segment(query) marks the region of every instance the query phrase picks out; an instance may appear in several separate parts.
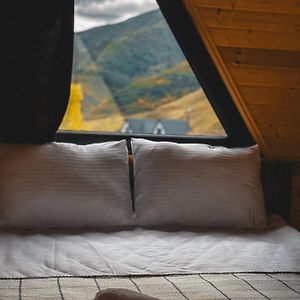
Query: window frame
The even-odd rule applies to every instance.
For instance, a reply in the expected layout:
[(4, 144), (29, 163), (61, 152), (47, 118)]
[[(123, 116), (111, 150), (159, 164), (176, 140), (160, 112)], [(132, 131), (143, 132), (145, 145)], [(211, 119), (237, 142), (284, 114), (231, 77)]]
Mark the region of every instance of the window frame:
[(137, 138), (145, 138), (156, 141), (168, 141), (182, 143), (205, 143), (213, 145), (220, 145), (228, 147), (240, 147), (253, 145), (254, 141), (249, 132), (242, 118), (230, 96), (199, 34), (196, 29), (190, 16), (184, 4), (184, 0), (156, 0), (166, 20), (178, 43), (208, 99), (227, 135), (219, 137), (202, 135), (192, 136), (187, 136), (139, 134), (133, 134), (98, 132), (72, 131), (58, 131), (55, 140), (61, 142), (70, 142), (83, 144), (115, 140), (126, 139), (130, 148), (130, 140), (132, 137)]

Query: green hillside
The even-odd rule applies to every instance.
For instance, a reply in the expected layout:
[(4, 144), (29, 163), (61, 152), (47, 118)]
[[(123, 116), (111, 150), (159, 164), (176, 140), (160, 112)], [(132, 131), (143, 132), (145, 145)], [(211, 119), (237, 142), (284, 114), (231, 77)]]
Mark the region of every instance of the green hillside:
[[(172, 68), (168, 69), (164, 69), (157, 74), (157, 75), (145, 77), (140, 77), (131, 81), (131, 83), (124, 88), (117, 91), (115, 98), (121, 110), (127, 114), (145, 111), (150, 109), (158, 103), (173, 101), (199, 88), (199, 83), (197, 82), (186, 61), (184, 61)], [(150, 105), (140, 105), (147, 102)]]
[(130, 114), (150, 109), (152, 105), (139, 105), (143, 101), (148, 104), (159, 102), (163, 100), (179, 98), (188, 93), (196, 90), (199, 86), (173, 36), (160, 11), (153, 11), (118, 24), (103, 26), (75, 34), (74, 47), (73, 81), (81, 83), (84, 91), (83, 111), (86, 119), (91, 119), (101, 116), (106, 116), (112, 113)]

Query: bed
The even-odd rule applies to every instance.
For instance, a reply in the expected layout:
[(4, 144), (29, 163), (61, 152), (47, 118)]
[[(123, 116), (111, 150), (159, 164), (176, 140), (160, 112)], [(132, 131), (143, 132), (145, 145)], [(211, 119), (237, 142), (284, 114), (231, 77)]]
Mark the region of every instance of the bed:
[[(300, 233), (288, 225), (277, 215), (268, 216), (261, 226), (262, 214), (261, 200), (257, 201), (257, 188), (253, 183), (236, 187), (238, 180), (243, 177), (239, 169), (234, 185), (236, 200), (230, 195), (230, 204), (222, 191), (218, 198), (218, 205), (223, 205), (221, 213), (215, 212), (215, 204), (211, 197), (208, 203), (202, 203), (200, 211), (191, 201), (199, 201), (199, 190), (194, 190), (195, 172), (204, 172), (206, 179), (212, 180), (214, 164), (209, 163), (210, 174), (205, 169), (206, 158), (200, 170), (191, 168), (185, 156), (173, 145), (176, 155), (172, 158), (172, 150), (168, 148), (169, 158), (175, 160), (181, 171), (188, 165), (191, 178), (185, 173), (182, 178), (172, 170), (175, 177), (171, 177), (168, 165), (165, 179), (163, 172), (166, 168), (166, 160), (155, 169), (155, 162), (160, 160), (153, 148), (158, 146), (138, 139), (133, 149), (135, 173), (134, 196), (134, 213), (132, 215), (130, 181), (125, 178), (129, 175), (126, 142), (115, 142), (101, 147), (102, 163), (99, 154), (99, 145), (78, 147), (68, 145), (24, 146), (2, 146), (0, 152), (5, 159), (1, 166), (0, 179), (7, 184), (1, 186), (0, 225), (0, 299), (92, 299), (98, 291), (108, 288), (124, 288), (162, 299), (300, 299)], [(174, 195), (174, 187), (166, 188), (172, 182), (180, 179), (182, 185), (193, 191), (181, 205), (184, 190), (177, 188)], [(233, 157), (234, 164), (229, 163), (231, 152), (222, 148), (221, 152), (226, 154), (226, 177), (229, 173), (228, 165), (235, 169), (241, 165), (241, 160), (237, 163), (236, 151)], [(65, 164), (76, 167), (84, 179), (84, 186), (77, 176), (73, 177)], [(253, 156), (257, 149), (239, 150), (238, 155)], [(204, 200), (210, 182), (198, 185)], [(217, 155), (219, 169), (220, 164), (219, 149), (213, 149), (213, 162)], [(169, 144), (159, 144), (159, 155), (164, 153)], [(230, 179), (226, 184), (226, 189), (231, 189), (231, 183), (235, 175), (232, 171)], [(254, 164), (250, 161), (244, 179), (249, 177), (249, 170)], [(28, 156), (19, 158), (18, 151), (26, 152)], [(171, 201), (165, 202), (168, 192), (172, 193)], [(95, 176), (103, 180), (100, 185), (94, 181)], [(77, 187), (70, 195), (68, 187)], [(49, 150), (52, 154), (49, 160), (45, 159), (45, 153), (49, 156)], [(82, 204), (82, 198), (89, 199), (89, 203)], [(201, 146), (199, 151), (206, 152), (208, 148)], [(198, 159), (198, 149), (192, 151)], [(233, 201), (238, 201), (239, 205), (232, 205)], [(214, 213), (207, 217), (211, 208)], [(185, 161), (181, 166), (179, 157)], [(251, 199), (251, 190), (256, 200)], [(240, 199), (240, 194), (245, 195), (245, 199)], [(120, 159), (117, 165), (115, 155)], [(147, 155), (147, 163), (142, 155)], [(109, 194), (109, 186), (114, 193)], [(217, 172), (219, 181), (221, 172)], [(113, 179), (118, 173), (118, 180)], [(19, 189), (15, 189), (16, 181)]]
[(117, 231), (93, 232), (50, 230), (41, 232), (35, 231), (5, 231), (0, 233), (0, 277), (0, 299), (92, 299), (98, 290), (111, 287), (135, 290), (162, 299), (300, 299), (300, 236), (298, 232), (284, 223), (279, 216), (271, 216), (267, 227), (262, 230), (217, 230), (201, 231), (193, 229), (182, 231), (175, 230), (133, 229)]

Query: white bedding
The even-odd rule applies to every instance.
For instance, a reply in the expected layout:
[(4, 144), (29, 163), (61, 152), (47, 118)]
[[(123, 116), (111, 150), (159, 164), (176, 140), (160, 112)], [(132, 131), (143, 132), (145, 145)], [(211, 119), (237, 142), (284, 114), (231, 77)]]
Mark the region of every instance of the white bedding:
[(253, 231), (223, 231), (219, 230), (191, 231), (167, 231), (149, 230), (140, 228), (107, 233), (93, 232), (62, 232), (56, 231), (40, 233), (30, 231), (22, 232), (0, 232), (0, 278), (9, 278), (41, 277), (56, 276), (85, 276), (108, 275), (149, 274), (177, 274), (223, 272), (300, 272), (300, 233), (277, 218), (271, 218), (267, 229)]

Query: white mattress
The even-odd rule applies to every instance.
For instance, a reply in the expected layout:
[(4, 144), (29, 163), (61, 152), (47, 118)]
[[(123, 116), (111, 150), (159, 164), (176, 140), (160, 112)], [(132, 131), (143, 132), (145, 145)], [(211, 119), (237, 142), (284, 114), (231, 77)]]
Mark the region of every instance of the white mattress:
[(28, 231), (20, 232), (0, 232), (0, 278), (15, 278), (61, 276), (94, 276), (98, 275), (163, 274), (217, 273), (230, 272), (300, 272), (300, 233), (294, 229), (286, 225), (280, 219), (272, 217), (268, 229), (252, 231), (230, 231), (214, 230), (192, 231), (168, 231), (140, 229), (126, 230), (114, 232), (68, 232), (50, 231), (42, 233)]

